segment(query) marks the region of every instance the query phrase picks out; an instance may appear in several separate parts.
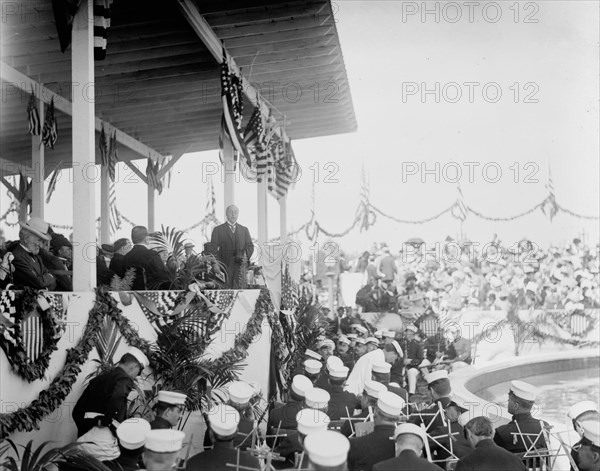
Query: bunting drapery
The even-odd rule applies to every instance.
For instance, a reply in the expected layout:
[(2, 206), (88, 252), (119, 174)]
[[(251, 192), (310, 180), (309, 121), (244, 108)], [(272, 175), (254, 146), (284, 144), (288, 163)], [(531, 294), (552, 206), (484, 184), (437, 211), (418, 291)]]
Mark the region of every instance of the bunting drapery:
[(28, 133), (33, 136), (34, 135), (40, 135), (41, 131), (41, 125), (39, 113), (37, 106), (37, 100), (32, 86), (27, 109), (28, 121)]
[(163, 187), (161, 179), (159, 179), (158, 175), (160, 168), (160, 166), (158, 162), (155, 163), (149, 156), (148, 159), (146, 171), (146, 176), (148, 181), (148, 185), (155, 189), (160, 194), (162, 193)]
[(54, 146), (57, 140), (57, 125), (55, 116), (54, 103), (54, 99), (52, 96), (50, 103), (46, 112), (44, 124), (42, 131), (41, 140), (41, 144), (54, 150)]

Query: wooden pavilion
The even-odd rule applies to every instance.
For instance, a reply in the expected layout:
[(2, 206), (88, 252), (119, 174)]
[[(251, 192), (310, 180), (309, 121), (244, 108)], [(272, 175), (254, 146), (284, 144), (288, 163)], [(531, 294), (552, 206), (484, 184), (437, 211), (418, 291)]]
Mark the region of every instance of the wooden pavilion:
[[(331, 2), (326, 0), (282, 2), (263, 0), (181, 0), (173, 1), (143, 0), (34, 0), (2, 3), (0, 78), (3, 84), (0, 120), (0, 179), (7, 185), (6, 176), (22, 173), (32, 177), (32, 216), (44, 217), (44, 180), (54, 168), (73, 168), (73, 242), (82, 248), (96, 246), (94, 180), (101, 160), (97, 150), (100, 129), (115, 132), (119, 147), (119, 160), (131, 166), (146, 184), (149, 178), (131, 162), (149, 158), (156, 162), (171, 158), (158, 174), (161, 178), (183, 154), (218, 148), (222, 111), (220, 69), (224, 48), (231, 67), (241, 75), (245, 97), (245, 122), (256, 105), (266, 117), (286, 123), (278, 129), (293, 140), (355, 131), (356, 121)], [(59, 137), (53, 150), (40, 145), (40, 137), (28, 135), (27, 105), (33, 90), (43, 123), (46, 106), (54, 99)], [(74, 291), (90, 291), (95, 285), (95, 264), (83, 250), (73, 251)], [(107, 169), (101, 166), (101, 242), (109, 241), (109, 181)], [(266, 182), (257, 183), (258, 225), (258, 244), (267, 242)], [(232, 151), (224, 152), (225, 205), (234, 203), (234, 156)], [(69, 47), (61, 53), (57, 20), (74, 4)], [(148, 185), (148, 228), (154, 230), (154, 186)], [(285, 197), (280, 199), (282, 234), (285, 239)], [(108, 6), (109, 23), (97, 15), (99, 5)], [(94, 47), (105, 46), (105, 59), (94, 60)], [(106, 40), (101, 39), (102, 26), (106, 27)]]

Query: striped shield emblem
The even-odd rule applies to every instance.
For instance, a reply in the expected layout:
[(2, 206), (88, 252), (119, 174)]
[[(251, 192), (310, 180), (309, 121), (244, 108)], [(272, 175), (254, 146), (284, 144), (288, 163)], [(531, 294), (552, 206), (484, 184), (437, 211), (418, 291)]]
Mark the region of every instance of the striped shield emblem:
[(25, 316), (24, 317), (21, 323), (21, 333), (24, 346), (29, 362), (33, 362), (37, 360), (44, 346), (44, 334), (42, 320), (40, 314), (37, 312), (32, 312)]

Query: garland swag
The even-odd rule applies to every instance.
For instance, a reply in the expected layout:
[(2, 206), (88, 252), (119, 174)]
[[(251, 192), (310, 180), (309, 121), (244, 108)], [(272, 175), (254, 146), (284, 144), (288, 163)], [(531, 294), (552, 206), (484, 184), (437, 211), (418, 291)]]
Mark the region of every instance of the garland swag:
[[(75, 347), (68, 350), (65, 364), (61, 373), (56, 376), (46, 390), (40, 392), (38, 398), (32, 401), (30, 405), (11, 413), (0, 414), (0, 439), (4, 438), (13, 432), (18, 431), (28, 432), (39, 427), (39, 423), (42, 419), (55, 411), (63, 402), (71, 390), (78, 376), (94, 345), (94, 340), (100, 329), (105, 316), (109, 316), (116, 324), (128, 344), (142, 350), (148, 357), (152, 366), (152, 352), (149, 342), (141, 338), (118, 307), (117, 302), (105, 288), (97, 288), (95, 304), (91, 310), (83, 335)], [(272, 327), (278, 325), (278, 320), (274, 314), (274, 310), (268, 289), (262, 289), (257, 299), (253, 313), (243, 333), (236, 335), (234, 346), (214, 361), (222, 363), (235, 359), (239, 361), (247, 357), (247, 349), (257, 336), (262, 333), (261, 325), (266, 315)]]

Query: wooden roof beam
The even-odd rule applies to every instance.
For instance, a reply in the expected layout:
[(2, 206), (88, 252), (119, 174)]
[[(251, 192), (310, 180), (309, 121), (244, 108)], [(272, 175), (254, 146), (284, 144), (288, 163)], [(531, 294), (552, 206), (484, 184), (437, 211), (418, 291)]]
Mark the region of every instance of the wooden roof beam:
[[(0, 65), (0, 77), (14, 86), (27, 93), (31, 93), (32, 87), (37, 97), (48, 103), (54, 98), (54, 104), (56, 109), (72, 117), (72, 103), (60, 95), (55, 93), (43, 86), (24, 74), (2, 62)], [(155, 150), (146, 145), (101, 119), (97, 117), (95, 119), (95, 129), (98, 131), (105, 127), (106, 132), (116, 131), (116, 138), (119, 143), (133, 150), (137, 153), (145, 157), (149, 156), (155, 161), (158, 159), (164, 159), (163, 155)]]

